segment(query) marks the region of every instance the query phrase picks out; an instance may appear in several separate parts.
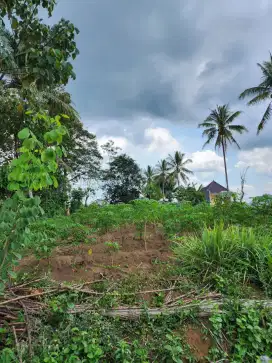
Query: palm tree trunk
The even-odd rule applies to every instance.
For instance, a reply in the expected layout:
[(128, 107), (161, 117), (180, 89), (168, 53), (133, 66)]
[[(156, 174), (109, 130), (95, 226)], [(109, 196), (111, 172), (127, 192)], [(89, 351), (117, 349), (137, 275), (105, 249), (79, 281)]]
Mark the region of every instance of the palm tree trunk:
[(162, 187), (163, 201), (165, 198), (164, 192), (165, 186), (165, 182), (163, 179)]
[(229, 190), (228, 177), (227, 169), (226, 160), (226, 156), (225, 143), (223, 139), (222, 144), (223, 153), (224, 163), (225, 174), (226, 182), (226, 186), (227, 190)]

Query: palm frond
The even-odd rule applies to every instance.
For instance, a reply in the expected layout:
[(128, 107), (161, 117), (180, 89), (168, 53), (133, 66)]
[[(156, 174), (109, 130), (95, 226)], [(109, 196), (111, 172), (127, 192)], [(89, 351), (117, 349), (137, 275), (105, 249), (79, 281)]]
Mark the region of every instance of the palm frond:
[(207, 119), (202, 123), (198, 124), (198, 128), (205, 127), (212, 128), (210, 127), (215, 127), (216, 125), (215, 121), (214, 123), (213, 123), (209, 121), (206, 121)]
[(270, 102), (263, 116), (261, 121), (258, 126), (257, 133), (258, 135), (260, 132), (264, 127), (264, 126), (271, 116), (272, 108), (271, 102)]
[(264, 91), (255, 97), (246, 104), (249, 105), (253, 105), (257, 104), (262, 101), (267, 100), (265, 99), (271, 98), (271, 93), (268, 89), (267, 91)]
[(207, 136), (205, 135), (209, 136), (210, 133), (216, 133), (217, 131), (218, 130), (214, 127), (210, 127), (212, 128), (209, 128), (203, 131), (202, 136)]
[(210, 144), (211, 141), (215, 138), (217, 131), (218, 130), (214, 130), (214, 132), (210, 132), (208, 136), (207, 141), (204, 143), (203, 148), (204, 149), (206, 145)]
[(256, 87), (252, 87), (245, 90), (240, 94), (239, 99), (244, 99), (244, 98), (256, 95), (260, 95), (259, 94), (267, 91), (267, 87), (262, 86), (258, 86)]
[(193, 171), (190, 170), (186, 168), (182, 168), (184, 169), (182, 170), (184, 173), (191, 174), (191, 175), (194, 174)]
[(242, 112), (243, 111), (237, 111), (233, 113), (228, 116), (225, 122), (225, 124), (229, 124), (233, 122), (235, 119), (236, 118), (240, 116)]
[(245, 126), (241, 125), (230, 125), (228, 126), (229, 130), (235, 131), (241, 134), (244, 132), (248, 132), (248, 130)]

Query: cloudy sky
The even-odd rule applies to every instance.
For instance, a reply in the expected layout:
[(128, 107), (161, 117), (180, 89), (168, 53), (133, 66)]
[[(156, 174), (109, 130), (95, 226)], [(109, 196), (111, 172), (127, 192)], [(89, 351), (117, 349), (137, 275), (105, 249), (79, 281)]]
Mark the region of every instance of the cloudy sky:
[(221, 153), (213, 150), (212, 146), (202, 150), (203, 141), (200, 130), (196, 126), (208, 116), (209, 110), (219, 104), (229, 103), (233, 110), (242, 110), (243, 114), (238, 120), (251, 131), (245, 136), (237, 138), (241, 146), (241, 151), (231, 147), (228, 152), (228, 165), (230, 185), (235, 192), (240, 185), (240, 172), (248, 166), (246, 191), (248, 197), (272, 191), (272, 119), (260, 136), (256, 136), (256, 127), (267, 104), (249, 108), (244, 101), (239, 101), (238, 96), (244, 89), (259, 84), (261, 74), (255, 63), (267, 60), (271, 49), (272, 13), (272, 0), (231, 0), (227, 1), (205, 0), (60, 0), (51, 22), (55, 22), (63, 17), (72, 21), (81, 30), (76, 42), (81, 53), (74, 63), (77, 79), (69, 84), (68, 89), (72, 94), (74, 102), (86, 127), (97, 135), (100, 142), (111, 139), (126, 152), (136, 159), (142, 167), (155, 164), (158, 160), (179, 149), (193, 159), (192, 169), (196, 172), (193, 180), (205, 184), (214, 179), (224, 185), (223, 161)]

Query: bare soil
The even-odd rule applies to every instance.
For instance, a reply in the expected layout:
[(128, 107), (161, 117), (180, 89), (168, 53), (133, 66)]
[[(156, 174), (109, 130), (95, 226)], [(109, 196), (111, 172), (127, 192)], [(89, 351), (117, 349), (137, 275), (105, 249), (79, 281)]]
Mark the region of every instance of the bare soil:
[[(115, 278), (117, 279), (125, 277), (127, 274), (134, 273), (140, 270), (148, 272), (156, 270), (158, 264), (168, 262), (171, 255), (169, 247), (170, 243), (165, 239), (160, 231), (156, 230), (151, 227), (147, 228), (146, 237), (146, 243), (138, 234), (134, 227), (128, 227), (120, 230), (107, 233), (101, 236), (89, 236), (89, 240), (96, 241), (91, 243), (84, 243), (77, 246), (62, 246), (54, 249), (49, 259), (44, 259), (38, 260), (33, 256), (23, 258), (20, 265), (21, 270), (33, 271), (33, 269), (43, 272), (50, 271), (53, 279), (57, 281), (91, 281), (102, 277)], [(109, 241), (119, 243), (121, 249), (117, 252), (110, 252), (109, 248), (104, 244)]]
[(212, 346), (212, 341), (210, 337), (205, 336), (199, 327), (188, 325), (185, 333), (187, 342), (190, 346), (196, 359), (200, 362), (204, 362), (206, 361), (205, 357), (207, 357), (209, 353), (209, 350)]

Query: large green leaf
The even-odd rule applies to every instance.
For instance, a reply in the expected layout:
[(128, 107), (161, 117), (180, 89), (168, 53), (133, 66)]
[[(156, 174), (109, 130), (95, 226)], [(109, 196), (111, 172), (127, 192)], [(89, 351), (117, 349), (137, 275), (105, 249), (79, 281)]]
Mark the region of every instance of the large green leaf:
[(25, 128), (21, 130), (18, 134), (18, 138), (22, 140), (28, 138), (30, 134), (30, 130), (27, 128)]

